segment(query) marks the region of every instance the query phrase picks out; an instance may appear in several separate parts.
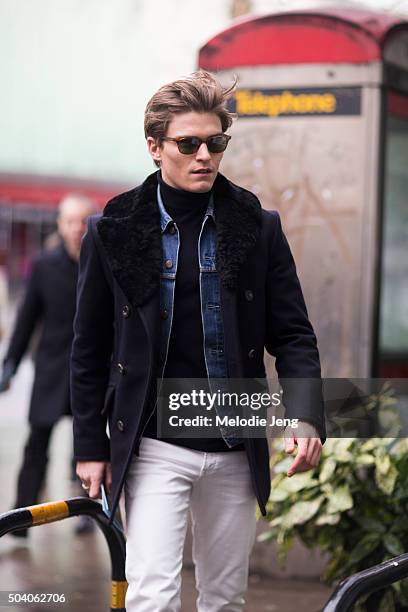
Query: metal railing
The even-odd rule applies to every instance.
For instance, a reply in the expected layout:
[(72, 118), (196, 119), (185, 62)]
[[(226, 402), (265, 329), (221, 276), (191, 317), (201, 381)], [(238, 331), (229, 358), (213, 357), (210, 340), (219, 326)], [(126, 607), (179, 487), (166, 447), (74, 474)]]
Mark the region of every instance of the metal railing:
[(126, 612), (125, 605), (125, 596), (127, 588), (127, 583), (125, 577), (125, 539), (123, 533), (114, 525), (110, 524), (109, 519), (104, 512), (100, 503), (85, 497), (77, 497), (70, 499), (40, 504), (13, 510), (0, 515), (0, 537), (10, 532), (39, 525), (58, 521), (73, 516), (86, 515), (94, 519), (102, 532), (108, 545), (111, 561), (111, 612)]
[(342, 580), (337, 587), (321, 612), (350, 612), (354, 603), (362, 596), (376, 591), (389, 586), (393, 583), (404, 578), (408, 577), (408, 552), (362, 571)]

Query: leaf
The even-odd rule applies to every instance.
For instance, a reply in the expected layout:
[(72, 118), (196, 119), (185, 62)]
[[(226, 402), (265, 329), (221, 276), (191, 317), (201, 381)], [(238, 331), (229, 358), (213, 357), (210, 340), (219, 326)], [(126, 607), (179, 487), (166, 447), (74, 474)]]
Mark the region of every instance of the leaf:
[(290, 509), (288, 513), (283, 517), (282, 526), (287, 529), (296, 525), (303, 524), (309, 520), (315, 515), (324, 499), (324, 496), (321, 496), (316, 499), (308, 502), (300, 501), (293, 505)]
[(278, 487), (276, 488), (271, 487), (271, 493), (269, 499), (271, 501), (276, 502), (280, 502), (285, 501), (288, 497), (288, 492), (284, 489)]
[(290, 466), (293, 461), (293, 457), (287, 457), (287, 456), (282, 460), (274, 465), (274, 472), (277, 473), (286, 473), (288, 470)]
[(332, 484), (325, 482), (327, 483), (322, 484), (320, 488), (320, 489), (326, 496), (327, 497), (331, 496), (333, 492), (333, 488)]
[(274, 519), (270, 521), (269, 525), (272, 527), (279, 526), (282, 522), (283, 518), (281, 514), (280, 516), (275, 517)]
[(377, 472), (381, 474), (387, 474), (391, 466), (390, 456), (386, 453), (385, 449), (381, 449), (376, 452), (375, 457), (375, 463)]
[(398, 470), (392, 462), (390, 456), (384, 448), (378, 448), (375, 453), (375, 463), (376, 467), (375, 474), (375, 478), (378, 488), (387, 495), (389, 495), (393, 492), (398, 475)]
[(265, 542), (275, 538), (274, 533), (271, 531), (267, 531), (262, 533), (257, 536), (257, 541), (260, 542)]
[(318, 481), (314, 478), (311, 471), (297, 473), (290, 477), (283, 479), (279, 485), (280, 489), (288, 492), (289, 493), (296, 493), (300, 491), (305, 488), (313, 487), (318, 485)]
[(372, 451), (377, 448), (378, 444), (375, 438), (373, 438), (362, 444), (360, 448), (361, 452), (364, 453)]
[(294, 537), (292, 532), (284, 532), (283, 534), (281, 533), (278, 539), (278, 543), (279, 547), (277, 553), (277, 557), (279, 565), (283, 568), (285, 564), (286, 557), (289, 550), (293, 547)]
[(403, 438), (399, 440), (398, 440), (392, 449), (392, 454), (395, 455), (400, 456), (408, 453), (408, 438)]
[(310, 488), (305, 488), (300, 494), (303, 501), (309, 501), (315, 499), (319, 493), (319, 491), (317, 487), (312, 487)]
[(381, 540), (380, 534), (374, 533), (368, 533), (358, 542), (351, 552), (348, 558), (347, 566), (351, 567), (359, 563), (363, 559), (376, 549), (379, 544)]
[(395, 556), (405, 553), (405, 549), (403, 545), (399, 539), (395, 535), (388, 533), (383, 538), (383, 543), (388, 552)]
[(373, 465), (375, 462), (375, 458), (371, 455), (367, 453), (364, 453), (356, 457), (356, 463), (359, 465)]
[(333, 458), (329, 457), (329, 458), (325, 460), (320, 471), (319, 476), (319, 483), (323, 483), (330, 479), (331, 477), (334, 473), (336, 469), (336, 462)]
[(285, 474), (278, 473), (280, 474), (275, 475), (272, 480), (271, 482), (271, 486), (274, 488), (278, 487), (283, 480), (285, 480)]
[(315, 524), (320, 526), (323, 525), (332, 525), (337, 524), (340, 520), (341, 516), (340, 512), (335, 514), (322, 514), (316, 519)]
[(401, 431), (402, 427), (401, 420), (398, 414), (394, 408), (382, 408), (378, 414), (378, 423), (382, 431), (382, 435), (386, 435), (388, 437), (393, 437), (397, 435)]
[(326, 509), (328, 513), (335, 513), (344, 511), (348, 510), (352, 508), (354, 504), (350, 491), (347, 485), (343, 485), (334, 489), (332, 494), (328, 501), (327, 507)]
[(385, 493), (386, 495), (390, 495), (393, 491), (398, 477), (398, 471), (395, 466), (390, 463), (389, 462), (387, 471), (384, 471), (382, 466), (379, 470), (377, 463), (376, 466), (375, 477), (376, 483), (379, 489)]
[(354, 442), (354, 438), (342, 438), (337, 440), (337, 443), (334, 449), (333, 454), (335, 459), (340, 462), (349, 462), (353, 460), (353, 456), (349, 449), (353, 442)]

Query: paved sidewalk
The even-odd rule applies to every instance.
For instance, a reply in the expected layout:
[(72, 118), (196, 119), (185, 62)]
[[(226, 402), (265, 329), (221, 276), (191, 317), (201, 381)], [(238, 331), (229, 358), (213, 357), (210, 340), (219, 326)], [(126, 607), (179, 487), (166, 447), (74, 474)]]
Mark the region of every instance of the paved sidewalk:
[[(11, 536), (4, 536), (0, 541), (0, 590), (15, 590), (29, 592), (64, 593), (68, 603), (41, 606), (31, 605), (24, 607), (12, 607), (13, 612), (47, 612), (68, 610), (74, 612), (102, 612), (109, 609), (110, 593), (110, 565), (108, 551), (102, 536), (99, 532), (82, 536), (73, 536), (72, 531), (76, 519), (72, 518), (60, 523), (33, 528), (28, 542), (22, 544)], [(331, 590), (314, 582), (283, 580), (274, 580), (268, 577), (251, 575), (247, 600), (246, 612), (315, 612), (320, 611)], [(182, 601), (182, 612), (192, 612), (196, 610), (195, 601), (197, 596), (194, 586), (194, 575), (192, 570), (186, 568), (183, 572)]]

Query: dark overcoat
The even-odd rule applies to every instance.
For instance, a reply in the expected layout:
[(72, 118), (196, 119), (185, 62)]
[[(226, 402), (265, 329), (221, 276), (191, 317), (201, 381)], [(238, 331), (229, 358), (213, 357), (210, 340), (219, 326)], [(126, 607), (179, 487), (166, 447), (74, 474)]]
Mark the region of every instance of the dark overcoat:
[[(74, 325), (75, 334), (71, 363), (71, 387), (74, 422), (74, 453), (77, 460), (111, 460), (113, 481), (111, 506), (116, 506), (133, 453), (138, 451), (142, 423), (154, 370), (160, 328), (159, 293), (162, 252), (159, 210), (157, 204), (157, 173), (153, 173), (142, 185), (114, 198), (106, 205), (103, 214), (91, 217), (81, 248), (77, 310)], [(218, 174), (214, 186), (217, 239), (216, 265), (220, 280), (225, 349), (229, 378), (265, 377), (264, 349), (276, 357), (278, 376), (320, 379), (320, 365), (315, 335), (309, 320), (294, 262), (277, 213), (264, 211), (255, 195)], [(263, 439), (246, 439), (245, 444), (254, 489), (262, 514), (270, 492), (269, 458), (267, 441)], [(285, 416), (306, 420), (315, 424), (323, 440), (325, 435), (322, 400), (304, 387), (298, 397), (293, 392)], [(110, 440), (105, 431), (108, 419)]]
[(63, 244), (43, 252), (34, 260), (31, 274), (17, 316), (4, 363), (13, 363), (16, 370), (27, 350), (35, 330), (39, 328), (38, 344), (35, 353), (35, 371), (29, 411), (29, 420), (31, 424), (44, 427), (52, 426), (63, 414), (70, 414), (70, 401), (69, 378), (70, 356), (73, 337), (73, 322), (76, 306), (76, 290), (78, 274), (78, 263), (69, 256)]

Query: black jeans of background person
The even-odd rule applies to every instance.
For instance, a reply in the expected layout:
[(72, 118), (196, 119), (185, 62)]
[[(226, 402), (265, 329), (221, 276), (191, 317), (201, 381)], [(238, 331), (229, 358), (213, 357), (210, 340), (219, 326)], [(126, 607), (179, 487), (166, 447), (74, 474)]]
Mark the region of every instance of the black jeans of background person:
[[(30, 429), (24, 450), (23, 461), (18, 475), (16, 500), (14, 508), (21, 508), (38, 503), (38, 500), (45, 478), (48, 461), (48, 452), (50, 440), (54, 425), (42, 427), (30, 425)], [(72, 458), (71, 467), (71, 482), (78, 481), (75, 471), (75, 462)]]

